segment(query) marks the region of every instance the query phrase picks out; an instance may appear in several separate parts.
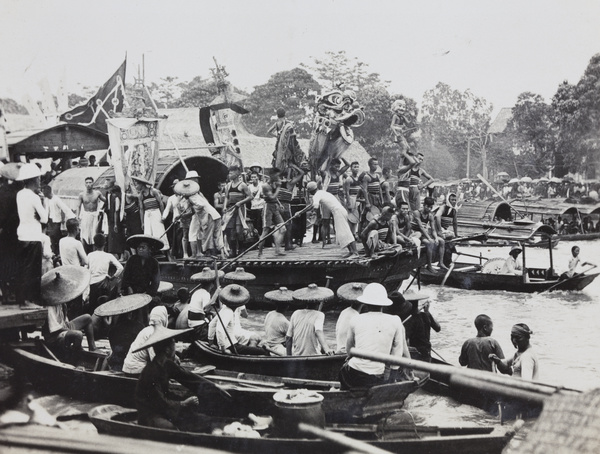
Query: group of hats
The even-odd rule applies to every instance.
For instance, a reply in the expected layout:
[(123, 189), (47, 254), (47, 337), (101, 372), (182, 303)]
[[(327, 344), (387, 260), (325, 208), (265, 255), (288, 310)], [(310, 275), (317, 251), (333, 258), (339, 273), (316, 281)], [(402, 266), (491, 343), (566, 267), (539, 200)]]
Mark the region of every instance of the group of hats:
[(41, 176), (41, 172), (39, 167), (33, 163), (20, 163), (10, 162), (5, 164), (0, 167), (0, 176), (8, 180), (19, 181), (23, 181), (35, 178)]

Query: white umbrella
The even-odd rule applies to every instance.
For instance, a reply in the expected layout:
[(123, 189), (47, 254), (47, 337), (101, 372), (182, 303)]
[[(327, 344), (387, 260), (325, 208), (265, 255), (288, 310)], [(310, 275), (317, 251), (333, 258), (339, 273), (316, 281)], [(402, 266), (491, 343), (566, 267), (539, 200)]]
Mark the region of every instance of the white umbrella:
[(517, 178), (512, 178), (508, 183), (508, 184), (512, 184), (520, 182), (519, 181), (519, 179)]
[(540, 182), (540, 179), (533, 179), (532, 183), (536, 184)]
[(541, 177), (539, 180), (539, 182), (547, 182), (551, 181), (549, 179), (545, 177)]
[(550, 180), (550, 182), (555, 183), (561, 183), (562, 181), (561, 179), (556, 177), (552, 177)]
[(506, 172), (498, 172), (497, 175), (499, 177), (509, 177), (509, 174)]
[(525, 183), (530, 183), (532, 182), (532, 178), (528, 177), (529, 176), (525, 176), (520, 179), (520, 182)]

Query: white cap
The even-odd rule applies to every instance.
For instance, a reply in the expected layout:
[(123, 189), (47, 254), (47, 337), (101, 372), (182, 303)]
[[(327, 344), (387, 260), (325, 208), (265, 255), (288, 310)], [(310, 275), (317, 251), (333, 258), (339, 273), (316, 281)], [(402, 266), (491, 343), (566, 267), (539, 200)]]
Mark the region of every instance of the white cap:
[(357, 298), (357, 301), (366, 304), (374, 306), (389, 306), (394, 303), (388, 298), (387, 291), (384, 286), (378, 283), (369, 283), (364, 289), (362, 295)]

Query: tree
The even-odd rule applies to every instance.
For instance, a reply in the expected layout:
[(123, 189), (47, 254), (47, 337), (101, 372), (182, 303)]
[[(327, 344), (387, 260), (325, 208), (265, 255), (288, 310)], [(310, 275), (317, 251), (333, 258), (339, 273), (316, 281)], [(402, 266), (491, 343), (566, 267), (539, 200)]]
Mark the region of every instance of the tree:
[(27, 109), (12, 98), (0, 98), (0, 107), (4, 113), (13, 114), (27, 115), (28, 113)]
[(148, 88), (153, 98), (157, 101), (157, 105), (165, 108), (174, 107), (174, 103), (180, 96), (182, 92), (182, 85), (178, 81), (178, 77), (169, 76), (159, 79), (162, 81), (158, 84), (152, 82)]
[(519, 174), (534, 177), (542, 176), (547, 170), (553, 167), (556, 138), (556, 129), (553, 124), (552, 107), (546, 103), (541, 95), (525, 92), (518, 96), (517, 102), (512, 109), (512, 117), (508, 123), (506, 133), (511, 140), (512, 149), (516, 152), (515, 161), (520, 169)]
[(557, 174), (565, 173), (571, 171), (584, 173), (587, 169), (591, 177), (596, 176), (592, 173), (600, 164), (599, 160), (600, 148), (600, 54), (596, 54), (591, 59), (580, 81), (574, 86), (564, 81), (559, 87), (552, 101), (552, 107), (555, 115), (554, 119), (558, 127), (558, 140), (556, 145), (557, 165), (562, 165), (562, 169), (558, 169)]
[(291, 70), (279, 72), (270, 77), (269, 81), (262, 85), (256, 86), (244, 104), (251, 113), (243, 117), (245, 124), (253, 134), (265, 136), (269, 127), (273, 122), (272, 118), (275, 114), (277, 108), (284, 108), (286, 112), (286, 117), (295, 123), (297, 132), (300, 136), (309, 137), (310, 133), (316, 96), (320, 91), (320, 86), (306, 70), (301, 68), (295, 68)]
[[(453, 89), (448, 85), (440, 82), (432, 89), (425, 92), (422, 105), (422, 119), (421, 124), (423, 148), (427, 150), (434, 157), (438, 148), (446, 150), (454, 159), (455, 163), (466, 163), (468, 142), (470, 142), (472, 168), (476, 169), (479, 164), (476, 158), (481, 159), (483, 147), (487, 146), (487, 131), (489, 126), (492, 107), (485, 99), (474, 95), (469, 89), (463, 92)], [(466, 176), (466, 165), (457, 167), (458, 174), (454, 177)]]
[(178, 99), (173, 99), (171, 107), (197, 107), (208, 106), (213, 99), (217, 96), (218, 92), (216, 82), (212, 79), (205, 79), (200, 76), (196, 76), (189, 82), (184, 82), (178, 85), (181, 90), (181, 94)]

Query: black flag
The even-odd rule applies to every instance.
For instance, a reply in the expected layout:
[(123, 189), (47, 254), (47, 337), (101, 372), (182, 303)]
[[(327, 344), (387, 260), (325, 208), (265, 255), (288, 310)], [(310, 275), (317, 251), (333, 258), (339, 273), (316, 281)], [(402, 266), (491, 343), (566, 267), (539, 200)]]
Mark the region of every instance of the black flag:
[(85, 125), (102, 132), (107, 133), (106, 119), (109, 112), (121, 112), (123, 108), (124, 96), (124, 86), (126, 66), (126, 58), (123, 63), (105, 84), (100, 88), (96, 94), (85, 103), (61, 115), (60, 120), (65, 122)]

